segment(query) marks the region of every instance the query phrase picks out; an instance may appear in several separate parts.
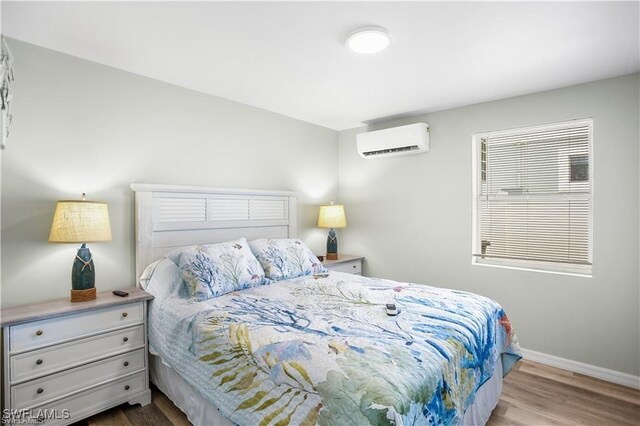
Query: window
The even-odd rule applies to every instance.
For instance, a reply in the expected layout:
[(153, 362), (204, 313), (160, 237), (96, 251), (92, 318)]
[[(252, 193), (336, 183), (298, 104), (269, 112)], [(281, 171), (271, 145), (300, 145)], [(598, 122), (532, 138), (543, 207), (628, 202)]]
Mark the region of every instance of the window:
[(592, 254), (592, 190), (593, 168), (591, 149), (592, 143), (592, 119), (528, 128), (484, 133), (473, 135), (473, 263), (579, 274), (591, 276)]

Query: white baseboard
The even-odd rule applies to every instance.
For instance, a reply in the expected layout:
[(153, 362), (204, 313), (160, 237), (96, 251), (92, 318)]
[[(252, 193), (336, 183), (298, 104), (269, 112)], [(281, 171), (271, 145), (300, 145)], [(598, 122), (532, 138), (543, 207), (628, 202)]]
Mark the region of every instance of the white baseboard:
[(640, 389), (640, 376), (636, 376), (618, 371), (592, 365), (563, 358), (527, 349), (521, 349), (525, 359), (542, 364), (558, 368), (596, 378), (613, 383), (629, 387), (636, 389)]

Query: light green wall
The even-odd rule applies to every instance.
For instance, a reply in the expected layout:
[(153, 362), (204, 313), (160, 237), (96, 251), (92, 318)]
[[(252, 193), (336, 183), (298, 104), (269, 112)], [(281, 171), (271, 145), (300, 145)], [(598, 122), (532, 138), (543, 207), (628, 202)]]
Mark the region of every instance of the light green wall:
[(48, 245), (47, 240), (56, 199), (79, 198), (86, 191), (89, 198), (108, 201), (114, 241), (90, 245), (95, 258), (98, 290), (134, 286), (134, 238), (133, 195), (128, 184), (139, 182), (292, 190), (299, 194), (299, 236), (320, 252), (324, 248), (324, 231), (315, 228), (317, 205), (335, 197), (337, 189), (337, 132), (270, 112), (160, 82), (14, 40), (8, 40), (15, 61), (14, 118), (8, 147), (2, 156), (2, 307), (68, 296), (75, 245)]
[[(349, 225), (340, 234), (341, 252), (362, 254), (367, 257), (365, 273), (369, 275), (449, 287), (478, 293), (498, 300), (510, 316), (521, 343), (526, 348), (635, 375), (640, 375), (639, 214), (639, 74), (635, 74), (587, 84), (424, 115), (411, 119), (371, 126), (371, 130), (419, 121), (430, 123), (431, 151), (421, 155), (364, 160), (356, 152), (355, 135), (365, 128), (340, 132), (339, 183), (340, 201), (345, 204)], [(585, 117), (594, 117), (594, 184), (593, 191), (594, 255), (593, 278), (580, 278), (571, 276), (503, 269), (471, 265), (471, 242), (472, 218), (471, 133), (549, 123)]]

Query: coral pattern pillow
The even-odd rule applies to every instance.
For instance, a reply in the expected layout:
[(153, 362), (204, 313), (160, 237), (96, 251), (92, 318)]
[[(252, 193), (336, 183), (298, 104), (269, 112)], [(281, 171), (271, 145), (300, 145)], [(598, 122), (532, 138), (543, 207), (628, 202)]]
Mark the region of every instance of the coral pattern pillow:
[(191, 246), (179, 249), (170, 253), (166, 257), (176, 263), (182, 272), (182, 276), (187, 286), (191, 299), (198, 301), (202, 301), (234, 291), (253, 287), (267, 283), (264, 272), (260, 264), (250, 250), (245, 238), (237, 240), (218, 244)]
[(279, 280), (288, 279), (310, 274), (326, 272), (327, 270), (309, 248), (299, 239), (257, 239), (249, 242), (251, 250), (260, 263), (265, 272), (267, 278), (271, 280)]

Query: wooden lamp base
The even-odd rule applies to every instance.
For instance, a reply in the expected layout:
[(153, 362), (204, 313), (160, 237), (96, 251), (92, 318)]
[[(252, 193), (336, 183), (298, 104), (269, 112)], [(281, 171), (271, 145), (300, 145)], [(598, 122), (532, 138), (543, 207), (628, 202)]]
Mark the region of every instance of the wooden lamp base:
[(338, 253), (327, 253), (325, 259), (328, 260), (338, 260)]
[(94, 300), (96, 299), (96, 288), (94, 287), (89, 289), (83, 290), (71, 290), (71, 302), (82, 302)]

